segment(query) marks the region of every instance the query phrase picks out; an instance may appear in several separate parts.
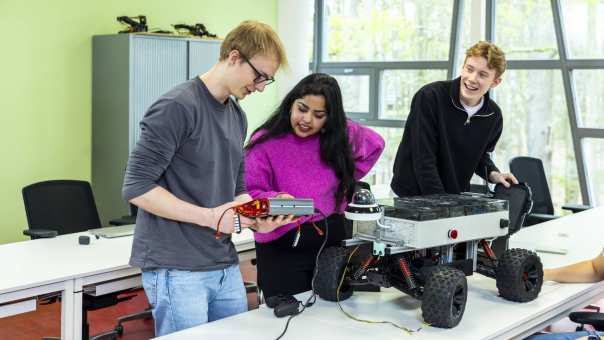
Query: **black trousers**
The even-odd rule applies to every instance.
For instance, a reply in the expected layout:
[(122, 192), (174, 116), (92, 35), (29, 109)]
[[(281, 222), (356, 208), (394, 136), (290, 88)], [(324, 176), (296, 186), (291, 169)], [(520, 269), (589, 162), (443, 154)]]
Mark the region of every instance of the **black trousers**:
[[(323, 235), (310, 223), (302, 224), (300, 228), (300, 235), (297, 245), (293, 247), (298, 228), (291, 230), (278, 239), (267, 243), (256, 243), (256, 256), (258, 284), (263, 293), (265, 298), (279, 294), (294, 295), (311, 289), (311, 282), (315, 266), (316, 256), (325, 236), (325, 220), (315, 222), (316, 226), (320, 229)], [(351, 237), (352, 231), (352, 224), (341, 215), (334, 214), (327, 217), (327, 224), (329, 229), (326, 247), (340, 244), (340, 241)]]

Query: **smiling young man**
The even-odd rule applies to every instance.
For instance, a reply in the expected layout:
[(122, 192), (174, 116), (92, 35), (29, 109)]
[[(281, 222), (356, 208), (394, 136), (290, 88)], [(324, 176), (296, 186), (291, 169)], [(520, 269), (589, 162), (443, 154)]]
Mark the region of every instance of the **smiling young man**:
[[(229, 208), (252, 199), (247, 192), (244, 179), (243, 145), (247, 132), (247, 121), (238, 101), (270, 84), (278, 68), (287, 63), (284, 49), (275, 32), (267, 25), (253, 21), (245, 21), (227, 35), (221, 46), (219, 61), (207, 72), (172, 89), (151, 105), (140, 124), (141, 134), (129, 158), (123, 188), (123, 197), (139, 207), (130, 261), (130, 265), (141, 268), (143, 286), (152, 308), (157, 336), (163, 335), (242, 312), (247, 311), (247, 300), (239, 267), (237, 253), (229, 235), (234, 229), (234, 216)], [(245, 224), (254, 224), (259, 232), (269, 232), (281, 225), (292, 222), (292, 217), (279, 216), (271, 219), (241, 220)], [(222, 234), (217, 236), (218, 223)]]
[(424, 86), (414, 95), (402, 140), (399, 146), (393, 168), (392, 190), (399, 196), (406, 196), (448, 193), (454, 194), (469, 190), (470, 178), (475, 173), (493, 183), (501, 183), (507, 186), (518, 181), (512, 174), (500, 172), (491, 159), (490, 155), (502, 133), (503, 125), (501, 110), (489, 96), (488, 91), (501, 83), (506, 64), (504, 53), (492, 43), (481, 41), (468, 49), (460, 77), (450, 81), (438, 81)]

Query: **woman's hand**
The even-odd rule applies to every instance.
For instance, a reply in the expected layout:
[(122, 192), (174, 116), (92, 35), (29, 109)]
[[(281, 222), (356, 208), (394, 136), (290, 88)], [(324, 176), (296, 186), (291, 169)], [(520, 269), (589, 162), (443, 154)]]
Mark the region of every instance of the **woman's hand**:
[[(243, 216), (241, 223), (243, 227), (248, 227), (259, 233), (268, 233), (273, 231), (277, 228), (284, 225), (296, 222), (299, 218), (296, 218), (292, 215), (281, 215), (277, 216), (269, 216), (262, 218), (256, 218), (255, 220), (247, 219), (244, 223)], [(295, 197), (285, 192), (283, 192), (278, 194), (275, 198), (283, 198), (294, 199)]]
[(280, 226), (296, 222), (298, 219), (293, 216), (295, 215), (280, 215), (278, 216), (270, 216), (263, 218), (256, 218), (255, 231), (261, 233), (268, 233), (273, 231)]

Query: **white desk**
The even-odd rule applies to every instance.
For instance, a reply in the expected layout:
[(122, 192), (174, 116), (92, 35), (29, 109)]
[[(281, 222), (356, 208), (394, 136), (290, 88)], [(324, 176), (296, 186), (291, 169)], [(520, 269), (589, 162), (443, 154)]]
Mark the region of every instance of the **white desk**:
[[(39, 295), (55, 292), (62, 292), (61, 321), (61, 339), (81, 339), (82, 297), (84, 289), (88, 292), (95, 291), (97, 296), (124, 289), (140, 286), (140, 269), (128, 266), (132, 242), (132, 236), (109, 239), (102, 238), (97, 240), (91, 237), (91, 245), (78, 245), (78, 236), (89, 234), (85, 233), (62, 235), (55, 238), (33, 240), (0, 245), (0, 266), (2, 273), (0, 280), (0, 317), (26, 312), (35, 309), (35, 298)], [(233, 241), (242, 258), (253, 257), (254, 242), (251, 231), (245, 230), (240, 234), (234, 234)]]
[[(494, 280), (478, 274), (468, 277), (468, 298), (465, 313), (460, 324), (452, 329), (425, 327), (409, 339), (503, 339), (522, 338), (565, 316), (572, 311), (604, 296), (604, 282), (593, 284), (565, 284), (545, 283), (538, 298), (528, 303), (516, 303), (504, 300), (498, 296)], [(512, 237), (512, 247), (524, 247), (533, 249), (537, 246), (550, 246), (568, 248), (568, 255), (540, 254), (545, 267), (557, 266), (591, 258), (598, 254), (604, 244), (604, 224), (604, 206), (592, 210), (559, 219), (523, 230)], [(336, 304), (318, 299), (316, 304), (292, 320), (284, 339), (368, 339), (376, 337), (382, 339), (400, 339), (406, 336), (402, 331), (389, 325), (359, 323), (348, 318), (340, 312)], [(287, 320), (276, 318), (266, 306), (262, 305), (259, 309), (162, 337), (159, 339), (275, 339), (281, 332)], [(387, 289), (379, 293), (357, 292), (349, 299), (343, 302), (344, 308), (354, 316), (374, 320), (388, 320), (413, 329), (423, 327), (419, 302), (394, 289)], [(300, 297), (307, 298), (307, 292)]]

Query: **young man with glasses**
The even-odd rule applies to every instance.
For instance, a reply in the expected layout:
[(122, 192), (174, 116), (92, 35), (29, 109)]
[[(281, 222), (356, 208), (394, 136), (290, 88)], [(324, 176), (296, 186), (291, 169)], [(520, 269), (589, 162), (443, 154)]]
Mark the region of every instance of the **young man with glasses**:
[(489, 154), (493, 151), (503, 129), (503, 120), (500, 108), (490, 97), (488, 91), (501, 83), (506, 64), (504, 53), (496, 45), (482, 40), (468, 49), (460, 77), (450, 81), (439, 81), (424, 86), (414, 95), (402, 140), (398, 149), (393, 169), (392, 190), (399, 196), (407, 196), (450, 193), (455, 194), (469, 190), (470, 179), (474, 173), (493, 183), (501, 183), (507, 187), (518, 182), (512, 174), (500, 172), (491, 159)]
[(264, 84), (264, 86), (271, 84), (275, 81), (274, 77), (268, 75), (262, 72), (258, 71), (245, 55), (241, 52), (240, 54), (244, 61), (248, 63), (255, 73), (256, 74), (256, 78), (254, 79), (254, 83), (259, 84), (265, 83)]
[[(230, 236), (234, 229), (234, 216), (231, 208), (251, 199), (246, 190), (244, 178), (243, 145), (247, 132), (247, 120), (237, 101), (256, 91), (262, 92), (266, 86), (274, 81), (273, 77), (280, 66), (287, 63), (285, 51), (276, 33), (268, 25), (246, 20), (228, 34), (221, 46), (219, 61), (207, 72), (172, 89), (151, 105), (140, 124), (141, 134), (129, 158), (123, 186), (123, 198), (139, 207), (130, 264), (142, 269), (143, 286), (153, 310), (156, 337), (242, 312), (247, 311), (247, 299), (238, 263), (238, 257)], [(241, 218), (242, 225), (253, 226), (260, 232), (269, 232), (279, 226), (293, 222), (292, 216), (252, 220)]]

